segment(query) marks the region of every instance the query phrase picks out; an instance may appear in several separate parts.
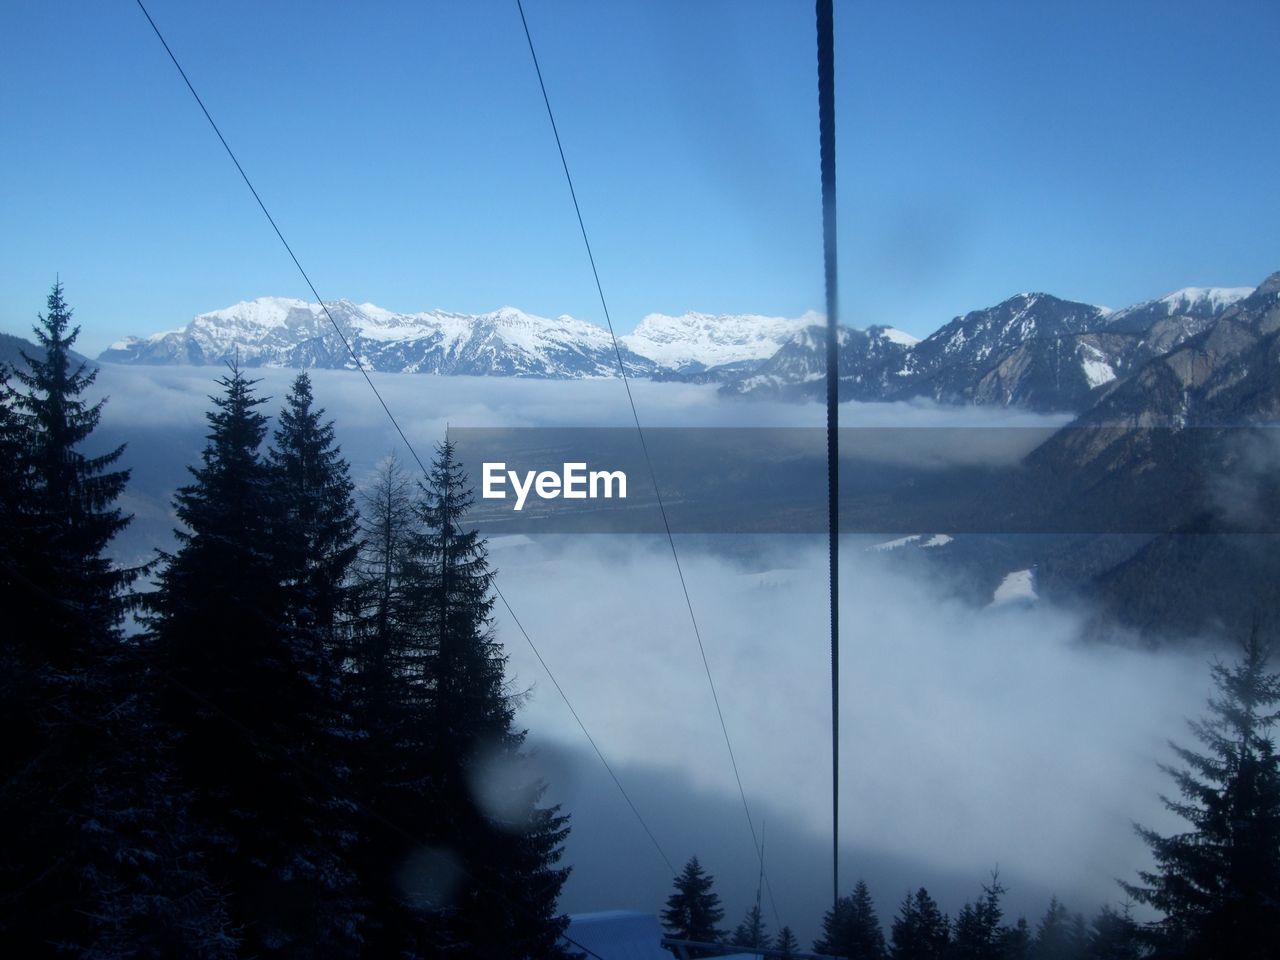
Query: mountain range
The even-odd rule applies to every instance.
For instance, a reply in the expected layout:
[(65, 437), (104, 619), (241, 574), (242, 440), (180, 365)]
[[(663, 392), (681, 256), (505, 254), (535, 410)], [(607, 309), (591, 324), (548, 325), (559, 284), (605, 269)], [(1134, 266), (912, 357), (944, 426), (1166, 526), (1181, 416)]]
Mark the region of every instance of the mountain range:
[[(811, 313), (799, 318), (689, 313), (679, 317), (651, 314), (615, 344), (607, 329), (565, 315), (551, 320), (508, 307), (479, 315), (434, 311), (406, 314), (344, 300), (318, 304), (296, 299), (265, 297), (196, 316), (181, 329), (118, 341), (98, 357), (103, 362), (153, 364), (217, 364), (234, 358), (246, 366), (354, 368), (348, 345), (367, 369), (386, 372), (569, 379), (616, 376), (619, 359), (631, 377), (719, 382), (725, 396), (801, 400), (820, 398), (824, 390), (825, 343), (821, 317)], [(870, 401), (929, 398), (940, 402), (1013, 405), (1044, 411), (1082, 411), (1104, 386), (1203, 332), (1249, 294), (1251, 288), (1188, 288), (1117, 311), (1037, 293), (1019, 294), (991, 307), (957, 316), (923, 341), (889, 326), (840, 329), (840, 399)]]
[(390, 372), (567, 379), (616, 376), (619, 357), (632, 377), (726, 375), (767, 361), (788, 339), (818, 318), (811, 315), (799, 319), (721, 315), (647, 316), (631, 334), (618, 337), (617, 351), (608, 329), (567, 316), (551, 319), (532, 315), (511, 307), (476, 315), (436, 311), (405, 314), (343, 300), (318, 304), (296, 299), (265, 297), (196, 316), (184, 328), (143, 337), (130, 337), (115, 343), (99, 357), (106, 362), (154, 364), (213, 364), (236, 358), (243, 366), (354, 368), (347, 344), (367, 369)]
[[(1280, 421), (1280, 279), (1278, 272), (1255, 288), (1188, 288), (1117, 311), (1032, 292), (956, 317), (923, 341), (883, 326), (839, 330), (840, 396), (846, 400), (889, 401), (923, 398), (945, 403), (1011, 405), (1075, 415), (1008, 472), (945, 491), (947, 502), (992, 522), (956, 531), (943, 548), (916, 551), (985, 603), (1010, 571), (1035, 569), (1036, 594), (1054, 602), (1086, 602), (1104, 624), (1133, 628), (1150, 637), (1238, 635), (1280, 608), (1280, 557), (1270, 519), (1280, 515), (1280, 446), (1270, 425)], [(374, 370), (567, 378), (616, 376), (618, 354), (633, 376), (715, 382), (726, 396), (816, 401), (825, 391), (825, 332), (820, 317), (650, 316), (615, 346), (607, 330), (566, 316), (551, 321), (508, 308), (477, 316), (433, 312), (411, 316), (338, 300), (327, 305), (363, 362)], [(216, 363), (236, 355), (245, 366), (351, 366), (344, 347), (318, 303), (266, 298), (198, 316), (182, 330), (114, 344), (100, 359), (128, 363)], [(1060, 518), (1047, 528), (1018, 522), (1019, 515)]]
[[(1250, 293), (1253, 288), (1188, 288), (1117, 311), (1062, 299), (1043, 293), (1022, 293), (989, 308), (959, 315), (924, 340), (916, 341), (890, 328), (872, 327), (865, 331), (847, 331), (840, 339), (839, 390), (841, 400), (886, 401), (926, 398), (945, 403), (984, 404), (1024, 407), (1041, 411), (1081, 412), (1110, 383), (1204, 331)], [(815, 326), (800, 334), (752, 372), (722, 386), (722, 392), (738, 396), (791, 399), (818, 399), (824, 393), (825, 349), (824, 329)]]
[[(1087, 609), (1099, 635), (1110, 635), (1117, 624), (1153, 643), (1216, 637), (1236, 641), (1253, 629), (1273, 630), (1280, 603), (1280, 557), (1276, 520), (1280, 515), (1280, 342), (1280, 276), (1278, 272), (1241, 297), (1239, 291), (1190, 291), (1098, 317), (1107, 329), (1071, 332), (1072, 317), (1053, 304), (1049, 315), (1067, 319), (1054, 333), (1056, 356), (1079, 360), (1081, 343), (1110, 352), (1104, 360), (1114, 376), (1093, 378), (1076, 417), (1050, 435), (1010, 471), (946, 490), (950, 510), (982, 517), (969, 528), (1004, 532), (956, 536), (943, 550), (919, 551), (957, 580), (968, 579), (976, 597), (985, 598), (1009, 571), (1035, 568), (1038, 595)], [(966, 315), (932, 338), (940, 345), (970, 345), (955, 333), (1000, 328), (1018, 312), (1000, 311), (993, 317)], [(1023, 347), (1040, 339), (1034, 335), (1022, 338)]]

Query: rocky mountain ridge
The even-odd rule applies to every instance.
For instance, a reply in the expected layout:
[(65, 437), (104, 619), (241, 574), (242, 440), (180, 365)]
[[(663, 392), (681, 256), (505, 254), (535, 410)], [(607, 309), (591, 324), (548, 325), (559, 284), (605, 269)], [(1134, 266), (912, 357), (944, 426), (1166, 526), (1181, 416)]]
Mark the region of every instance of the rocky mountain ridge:
[[(607, 329), (569, 316), (545, 319), (511, 307), (476, 315), (439, 311), (405, 314), (344, 300), (318, 304), (290, 298), (265, 297), (199, 315), (180, 329), (117, 341), (98, 358), (107, 363), (212, 365), (234, 359), (246, 366), (354, 368), (347, 343), (366, 369), (389, 372), (572, 379), (616, 376), (619, 358), (630, 376), (720, 383), (725, 396), (803, 401), (821, 397), (825, 390), (825, 342), (819, 315), (785, 318), (750, 315), (650, 315), (615, 344)], [(944, 403), (1020, 406), (1035, 410), (1078, 412), (1087, 408), (1106, 386), (1209, 329), (1252, 292), (1246, 288), (1189, 288), (1117, 311), (1037, 293), (1020, 293), (994, 306), (957, 316), (923, 341), (888, 326), (841, 330), (839, 367), (841, 400), (889, 401), (925, 398)]]

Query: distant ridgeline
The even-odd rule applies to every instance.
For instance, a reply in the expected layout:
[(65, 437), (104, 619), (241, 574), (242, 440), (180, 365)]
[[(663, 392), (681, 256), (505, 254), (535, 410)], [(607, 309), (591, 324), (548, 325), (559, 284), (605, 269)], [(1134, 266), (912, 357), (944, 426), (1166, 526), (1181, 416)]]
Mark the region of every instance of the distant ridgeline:
[[(923, 341), (887, 325), (840, 331), (840, 393), (843, 400), (890, 401), (924, 397), (947, 403), (1014, 405), (1040, 411), (1082, 411), (1108, 386), (1209, 330), (1254, 292), (1248, 288), (1189, 288), (1118, 311), (1035, 293), (1019, 294), (995, 306), (956, 317)], [(548, 320), (510, 307), (478, 315), (433, 311), (406, 315), (341, 299), (325, 304), (366, 368), (387, 372), (569, 379), (616, 376), (618, 358), (606, 328), (566, 316)], [(725, 395), (792, 400), (818, 400), (826, 367), (818, 316), (812, 313), (794, 319), (748, 315), (649, 315), (617, 345), (629, 376), (720, 384)], [(349, 368), (355, 365), (321, 305), (301, 300), (266, 297), (197, 316), (181, 329), (118, 341), (99, 357), (106, 362), (155, 364), (219, 364), (238, 355), (242, 365), (299, 368)]]
[[(27, 369), (23, 354), (35, 361), (42, 362), (46, 359), (46, 351), (37, 344), (17, 336), (0, 333), (0, 363), (11, 369)], [(67, 355), (75, 363), (86, 362), (90, 367), (97, 366), (92, 361), (73, 350), (68, 350)]]

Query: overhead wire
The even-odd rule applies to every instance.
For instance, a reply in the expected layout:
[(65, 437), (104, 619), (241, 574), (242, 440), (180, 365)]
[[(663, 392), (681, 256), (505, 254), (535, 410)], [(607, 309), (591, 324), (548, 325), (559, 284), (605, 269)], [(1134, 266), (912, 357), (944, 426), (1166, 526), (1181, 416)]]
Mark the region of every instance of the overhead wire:
[(839, 904), (839, 579), (838, 508), (839, 482), (838, 429), (838, 312), (836, 217), (834, 59), (833, 0), (816, 0), (819, 122), (824, 278), (826, 301), (826, 447), (828, 502), (829, 606), (831, 671), (832, 869), (833, 909)]
[[(664, 528), (720, 725), (751, 837), (753, 849), (763, 868), (763, 855), (742, 782), (741, 776), (701, 633), (659, 485), (613, 324), (574, 184), (523, 5), (522, 0), (515, 0), (522, 25), (587, 255), (642, 452)], [(774, 905), (775, 923), (779, 919)]]
[[(249, 190), (341, 341), (346, 350), (414, 460), (425, 475), (429, 474), (428, 469), (384, 399), (346, 336), (326, 305), (229, 144), (142, 0), (136, 0), (137, 4)], [(511, 606), (494, 582), (493, 587), (521, 633), (583, 732), (634, 816), (668, 868), (675, 873), (672, 863), (611, 766), (529, 634), (516, 618)]]

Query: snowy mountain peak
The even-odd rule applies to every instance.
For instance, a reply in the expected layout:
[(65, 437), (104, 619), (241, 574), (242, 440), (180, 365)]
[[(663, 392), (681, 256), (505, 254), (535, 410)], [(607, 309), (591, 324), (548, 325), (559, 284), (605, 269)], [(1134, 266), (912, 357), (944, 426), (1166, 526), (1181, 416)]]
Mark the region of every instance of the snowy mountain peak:
[[(244, 301), (194, 317), (184, 328), (148, 337), (124, 338), (104, 352), (101, 359), (113, 362), (207, 364), (236, 356), (245, 366), (352, 367), (354, 363), (334, 326), (347, 338), (361, 363), (375, 370), (568, 378), (618, 375), (613, 339), (604, 327), (566, 315), (551, 320), (508, 305), (476, 315), (436, 310), (410, 314), (344, 299), (318, 304), (294, 298), (268, 296)], [(796, 319), (691, 313), (677, 318), (651, 314), (630, 336), (619, 338), (619, 351), (629, 373), (652, 374), (660, 370), (697, 372), (726, 365), (759, 363), (773, 355), (792, 334), (814, 319), (812, 314)]]
[(228, 323), (243, 327), (271, 328), (284, 325), (291, 312), (309, 307), (305, 301), (292, 298), (274, 297), (261, 297), (253, 300), (243, 301), (228, 307), (198, 315), (193, 322), (202, 322), (206, 324)]
[(768, 359), (789, 339), (807, 326), (820, 321), (812, 311), (797, 319), (754, 315), (714, 315), (692, 312), (677, 317), (661, 314), (650, 314), (644, 317), (632, 333), (619, 338), (632, 352), (661, 366), (678, 370), (692, 368), (699, 369)]
[(542, 320), (545, 318), (535, 318), (528, 314), (518, 308), (508, 305), (504, 305), (486, 316), (491, 316), (495, 319), (507, 321), (525, 323), (538, 320)]
[(1254, 291), (1249, 288), (1185, 287), (1156, 299), (1141, 302), (1114, 312), (1106, 317), (1106, 328), (1117, 332), (1140, 333), (1155, 329), (1157, 324), (1167, 324), (1171, 318), (1188, 318), (1190, 322), (1186, 324), (1186, 333), (1191, 334), (1197, 333), (1216, 320), (1225, 312)]
[(891, 342), (907, 347), (913, 347), (922, 340), (894, 327), (877, 325), (868, 328), (868, 332)]
[(1169, 315), (1182, 314), (1193, 314), (1201, 311), (1218, 314), (1253, 292), (1253, 288), (1247, 287), (1223, 288), (1185, 287), (1160, 298), (1157, 302), (1165, 306)]

